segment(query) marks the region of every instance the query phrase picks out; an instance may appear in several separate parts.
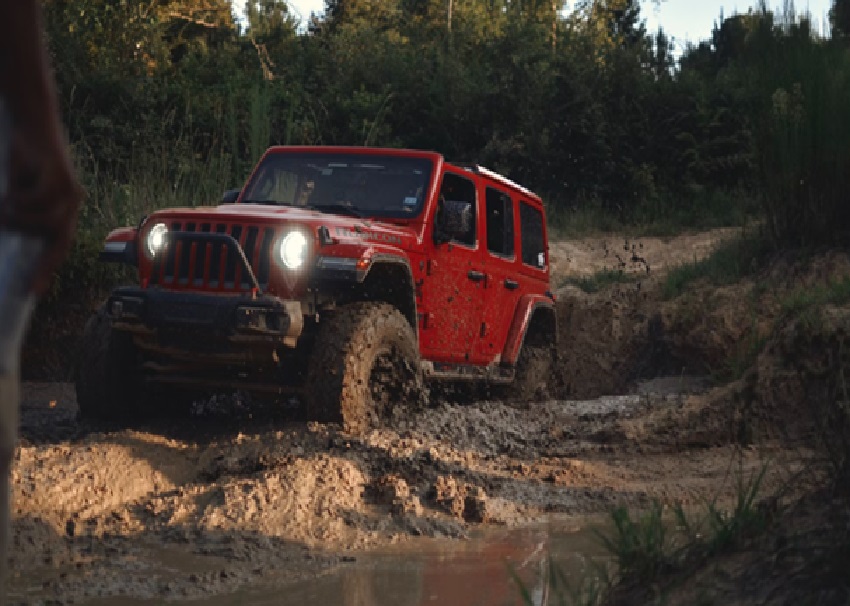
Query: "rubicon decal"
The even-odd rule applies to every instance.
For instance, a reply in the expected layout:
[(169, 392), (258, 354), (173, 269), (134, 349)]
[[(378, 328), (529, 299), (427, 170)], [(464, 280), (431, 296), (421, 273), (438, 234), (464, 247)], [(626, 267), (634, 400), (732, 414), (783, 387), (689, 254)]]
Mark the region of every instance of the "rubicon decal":
[(367, 240), (393, 244), (401, 244), (402, 240), (398, 235), (373, 231), (360, 231), (350, 228), (337, 227), (334, 234), (339, 237)]

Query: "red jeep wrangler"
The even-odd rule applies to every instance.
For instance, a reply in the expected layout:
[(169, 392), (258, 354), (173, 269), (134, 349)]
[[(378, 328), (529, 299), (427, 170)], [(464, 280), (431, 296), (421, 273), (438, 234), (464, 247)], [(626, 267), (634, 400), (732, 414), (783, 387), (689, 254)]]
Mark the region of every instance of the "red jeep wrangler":
[(394, 405), (411, 398), (424, 382), (480, 382), (531, 396), (549, 380), (557, 330), (553, 296), (549, 289), (548, 246), (544, 208), (538, 195), (481, 166), (450, 164), (438, 153), (405, 150), (337, 147), (270, 147), (242, 189), (226, 192), (219, 207), (161, 210), (145, 218), (138, 227), (117, 229), (108, 236), (101, 259), (137, 266), (139, 286), (117, 288), (86, 326), (76, 385), (81, 415), (104, 418), (126, 416), (181, 393), (240, 389), (256, 394), (296, 393), (313, 419), (342, 421), (348, 431), (361, 432), (380, 421)]

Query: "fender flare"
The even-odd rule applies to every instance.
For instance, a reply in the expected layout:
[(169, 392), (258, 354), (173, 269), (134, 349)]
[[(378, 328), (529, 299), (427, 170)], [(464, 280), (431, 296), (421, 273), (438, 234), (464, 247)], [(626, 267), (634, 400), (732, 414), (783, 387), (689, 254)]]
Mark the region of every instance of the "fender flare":
[(411, 264), (407, 258), (399, 255), (381, 252), (376, 252), (370, 256), (370, 264), (363, 276), (361, 282), (366, 280), (374, 267), (384, 264), (401, 266), (405, 271), (410, 280), (412, 285), (415, 285)]
[(138, 229), (131, 227), (122, 227), (111, 231), (106, 237), (103, 248), (99, 255), (99, 260), (108, 263), (120, 263), (134, 266), (138, 266)]
[(390, 266), (400, 267), (404, 272), (409, 280), (410, 288), (410, 298), (411, 308), (407, 311), (403, 309), (400, 310), (411, 325), (418, 342), (419, 338), (419, 318), (416, 292), (417, 288), (411, 264), (407, 257), (396, 254), (381, 252), (376, 252), (369, 257), (371, 261), (368, 268), (361, 278), (358, 275), (358, 283), (363, 284), (376, 268)]
[(503, 365), (513, 366), (516, 362), (524, 344), (528, 329), (535, 314), (542, 310), (542, 313), (552, 313), (555, 329), (552, 339), (553, 344), (557, 344), (557, 317), (554, 303), (548, 296), (528, 294), (521, 297), (516, 308), (513, 321), (510, 327), (501, 359)]

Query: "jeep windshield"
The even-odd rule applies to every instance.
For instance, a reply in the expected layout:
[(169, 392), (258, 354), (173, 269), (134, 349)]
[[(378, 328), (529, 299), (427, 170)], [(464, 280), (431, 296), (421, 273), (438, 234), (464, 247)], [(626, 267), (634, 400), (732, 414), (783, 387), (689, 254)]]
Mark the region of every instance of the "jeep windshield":
[(424, 158), (372, 155), (308, 153), (284, 153), (268, 154), (246, 186), (241, 202), (274, 205), (302, 207), (332, 214), (341, 214), (358, 217), (383, 217), (410, 218), (418, 215), (423, 206), (430, 182), (432, 162)]

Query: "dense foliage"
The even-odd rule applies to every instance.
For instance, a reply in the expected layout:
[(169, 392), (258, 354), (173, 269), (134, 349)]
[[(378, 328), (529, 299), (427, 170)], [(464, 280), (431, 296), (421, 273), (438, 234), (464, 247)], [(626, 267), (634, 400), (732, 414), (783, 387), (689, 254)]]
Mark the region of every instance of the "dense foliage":
[(562, 219), (582, 211), (627, 222), (673, 221), (681, 225), (732, 221), (760, 206), (777, 242), (837, 239), (845, 235), (849, 210), (841, 197), (850, 185), (850, 77), (848, 0), (837, 0), (831, 13), (831, 37), (814, 31), (809, 20), (788, 10), (778, 17), (764, 7), (717, 21), (710, 40), (686, 49), (677, 62), (673, 41), (663, 32), (646, 32), (638, 0), (584, 0), (565, 6), (556, 0), (328, 0), (325, 15), (298, 20), (282, 0), (254, 0), (238, 18), (228, 0), (44, 0), (49, 40), (72, 145), (89, 194), (77, 251), (67, 272), (97, 280), (91, 255), (107, 227), (135, 222), (146, 209), (168, 204), (213, 203), (224, 189), (240, 184), (258, 155), (269, 144), (366, 144), (435, 149), (456, 160), (475, 160), (507, 174), (545, 195), (552, 217)]

